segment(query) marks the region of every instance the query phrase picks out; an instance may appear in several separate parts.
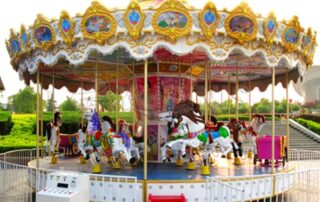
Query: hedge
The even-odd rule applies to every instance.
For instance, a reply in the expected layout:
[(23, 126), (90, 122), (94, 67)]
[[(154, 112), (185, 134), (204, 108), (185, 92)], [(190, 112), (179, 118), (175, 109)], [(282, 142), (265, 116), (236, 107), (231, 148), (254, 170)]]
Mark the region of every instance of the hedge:
[(308, 120), (301, 118), (297, 118), (296, 121), (307, 128), (311, 130), (319, 135), (320, 135), (320, 123), (312, 121), (313, 120)]
[(35, 122), (35, 115), (31, 114), (32, 115), (23, 115), (13, 114), (12, 117), (13, 126), (9, 135), (1, 136), (0, 137), (0, 152), (3, 152), (16, 149), (21, 149), (32, 148), (36, 147), (36, 136), (34, 132)]
[(4, 135), (9, 133), (11, 129), (13, 124), (12, 121), (12, 117), (11, 112), (7, 111), (0, 111), (0, 135)]

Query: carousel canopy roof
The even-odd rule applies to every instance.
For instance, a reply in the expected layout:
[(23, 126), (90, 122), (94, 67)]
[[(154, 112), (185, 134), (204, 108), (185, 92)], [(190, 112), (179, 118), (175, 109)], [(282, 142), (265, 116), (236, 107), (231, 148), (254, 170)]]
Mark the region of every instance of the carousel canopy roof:
[(13, 68), (19, 72), (20, 77), (28, 84), (31, 80), (35, 81), (35, 72), (40, 71), (42, 85), (46, 89), (53, 80), (56, 88), (66, 87), (73, 92), (82, 87), (87, 90), (94, 87), (95, 76), (97, 72), (101, 94), (110, 89), (115, 90), (115, 81), (119, 81), (119, 92), (129, 89), (131, 78), (141, 75), (144, 69), (143, 61), (148, 60), (150, 75), (170, 75), (190, 77), (198, 84), (195, 89), (199, 94), (203, 94), (205, 75), (207, 69), (212, 90), (228, 89), (228, 82), (232, 82), (231, 91), (234, 87), (235, 80), (239, 80), (240, 87), (250, 90), (255, 87), (264, 90), (271, 81), (272, 68), (276, 70), (277, 81), (285, 84), (287, 79), (296, 81), (312, 63), (316, 45), (316, 33), (312, 32), (311, 28), (305, 30), (301, 27), (297, 16), (288, 21), (279, 22), (273, 13), (266, 17), (257, 16), (246, 3), (242, 3), (231, 11), (218, 11), (213, 2), (208, 2), (203, 9), (196, 9), (187, 5), (184, 1), (172, 0), (141, 1), (133, 1), (124, 9), (110, 10), (97, 1), (93, 1), (91, 5), (84, 14), (70, 17), (66, 10), (62, 12), (59, 20), (49, 20), (39, 14), (32, 27), (27, 29), (23, 24), (19, 33), (12, 31), (10, 37), (6, 42)]

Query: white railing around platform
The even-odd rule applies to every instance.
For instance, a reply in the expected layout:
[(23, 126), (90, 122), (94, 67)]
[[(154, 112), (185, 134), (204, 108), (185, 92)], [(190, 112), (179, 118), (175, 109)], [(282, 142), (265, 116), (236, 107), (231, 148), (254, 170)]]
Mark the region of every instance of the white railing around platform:
[(207, 178), (206, 189), (206, 198), (208, 202), (222, 202), (239, 201), (244, 202), (245, 200), (245, 190), (234, 186), (231, 184), (227, 182), (220, 181), (213, 177), (209, 177)]
[[(211, 202), (220, 201), (255, 201), (259, 199), (262, 201), (297, 201), (320, 202), (320, 152), (303, 150), (290, 150), (289, 163), (294, 165), (293, 168), (285, 173), (263, 175), (243, 176), (223, 176), (211, 177), (205, 182), (201, 186), (193, 186), (193, 189), (199, 187), (199, 191), (203, 192), (204, 196), (202, 201), (207, 201)], [(56, 170), (41, 169), (37, 169), (26, 166), (27, 162), (35, 158), (36, 150), (18, 150), (16, 151), (8, 152), (0, 155), (0, 201), (24, 201), (28, 202), (35, 201), (35, 193), (45, 187), (47, 174), (51, 172), (56, 172)], [(90, 174), (90, 180), (89, 190), (90, 194), (90, 201), (125, 201), (140, 202), (142, 193), (141, 188), (142, 184), (137, 182), (137, 177), (101, 175)], [(186, 187), (182, 183), (179, 187)], [(264, 169), (262, 166), (255, 169)], [(188, 199), (188, 201), (197, 201), (195, 200)]]
[(22, 165), (26, 166), (28, 162), (36, 158), (36, 149), (23, 149), (21, 150), (15, 150), (3, 153), (0, 154), (0, 160), (5, 162), (12, 163), (18, 165)]
[[(7, 162), (0, 160), (0, 201), (7, 202), (23, 201), (26, 202), (34, 202), (37, 192), (45, 188), (47, 174), (58, 170), (39, 169), (17, 164), (16, 163), (20, 163), (24, 164), (25, 157), (29, 157), (29, 153), (27, 153), (20, 151), (16, 153), (12, 152), (7, 155), (1, 155), (2, 159), (10, 160)], [(136, 177), (125, 176), (103, 175), (89, 174), (90, 178), (89, 197), (91, 202), (124, 201), (137, 202), (137, 193), (138, 185)], [(10, 163), (17, 154), (27, 154), (23, 158), (14, 160), (15, 163)]]
[[(221, 177), (209, 178), (207, 185), (207, 198), (209, 202), (218, 201), (226, 201), (230, 202), (237, 201), (254, 201), (258, 200), (263, 201), (273, 201), (277, 202), (279, 201), (284, 202), (295, 201), (320, 202), (320, 169), (316, 169), (314, 170), (298, 171), (286, 173), (271, 174), (267, 175), (243, 176)], [(217, 185), (223, 185), (223, 188), (215, 186), (216, 189), (209, 189), (210, 185), (212, 188), (212, 182)]]
[(292, 149), (291, 151), (290, 149), (289, 162), (294, 163), (295, 166), (297, 170), (304, 170), (320, 168), (320, 151), (301, 150)]

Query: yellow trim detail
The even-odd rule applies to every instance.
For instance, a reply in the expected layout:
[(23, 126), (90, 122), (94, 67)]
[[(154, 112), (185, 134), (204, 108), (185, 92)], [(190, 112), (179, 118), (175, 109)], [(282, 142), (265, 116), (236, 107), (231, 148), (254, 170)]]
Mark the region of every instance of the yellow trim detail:
[[(257, 34), (258, 28), (256, 17), (252, 10), (248, 5), (247, 3), (243, 2), (238, 6), (230, 13), (226, 19), (225, 24), (225, 28), (228, 35), (229, 36), (235, 39), (241, 44), (255, 39)], [(230, 23), (233, 18), (237, 16), (243, 16), (249, 19), (253, 22), (253, 30), (251, 34), (250, 34), (243, 32), (233, 32), (230, 27)]]
[[(97, 1), (93, 1), (90, 7), (87, 9), (82, 18), (81, 25), (81, 30), (83, 34), (84, 38), (90, 39), (95, 41), (101, 45), (103, 45), (107, 39), (108, 39), (113, 36), (116, 31), (117, 25), (115, 20), (112, 14), (101, 4)], [(110, 30), (106, 31), (100, 31), (89, 34), (86, 30), (86, 26), (85, 25), (87, 20), (94, 16), (102, 16), (108, 18), (109, 21), (110, 19), (110, 26), (111, 24)]]
[[(157, 10), (153, 17), (152, 21), (152, 25), (155, 31), (156, 32), (169, 38), (170, 43), (175, 43), (178, 38), (183, 36), (189, 34), (192, 27), (192, 20), (187, 8), (178, 0), (168, 0), (162, 4)], [(181, 14), (185, 16), (187, 20), (186, 24), (184, 28), (179, 28), (175, 27), (163, 28), (159, 27), (157, 21), (160, 15), (167, 12), (175, 12)]]
[[(123, 19), (124, 21), (129, 34), (133, 39), (133, 40), (137, 40), (140, 36), (142, 28), (143, 28), (145, 16), (141, 9), (140, 5), (135, 1), (132, 1), (128, 6), (126, 11), (123, 16)], [(134, 10), (139, 13), (140, 17), (140, 20), (138, 24), (134, 26), (130, 23), (129, 17), (129, 13)]]

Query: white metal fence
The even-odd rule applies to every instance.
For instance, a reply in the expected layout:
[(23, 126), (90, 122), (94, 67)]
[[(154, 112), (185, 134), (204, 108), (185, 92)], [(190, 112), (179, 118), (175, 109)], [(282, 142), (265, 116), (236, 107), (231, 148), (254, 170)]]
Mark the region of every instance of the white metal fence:
[[(29, 167), (27, 165), (29, 161), (35, 159), (36, 155), (36, 150), (16, 150), (0, 154), (0, 202), (34, 202), (36, 197), (36, 192), (37, 192), (45, 188), (47, 174), (51, 172), (56, 172), (56, 170), (44, 169), (37, 169)], [(124, 176), (100, 175), (89, 174), (90, 178), (89, 197), (91, 202), (100, 201), (98, 202), (121, 201), (125, 201), (136, 202), (137, 193), (138, 186), (136, 177)]]
[[(207, 201), (213, 202), (246, 201), (273, 201), (277, 202), (290, 201), (299, 201), (316, 202), (320, 201), (320, 152), (315, 151), (297, 150), (290, 150), (289, 163), (295, 168), (288, 173), (283, 173), (264, 175), (226, 177), (226, 176), (208, 178), (205, 189)], [(16, 151), (8, 152), (0, 155), (0, 202), (23, 201), (30, 202), (35, 201), (35, 193), (44, 188), (46, 181), (46, 175), (55, 170), (29, 168), (27, 164), (30, 160), (34, 159), (36, 154), (35, 150), (18, 150)], [(134, 202), (137, 201), (138, 188), (137, 177), (98, 175), (90, 174), (90, 201), (130, 201)]]

